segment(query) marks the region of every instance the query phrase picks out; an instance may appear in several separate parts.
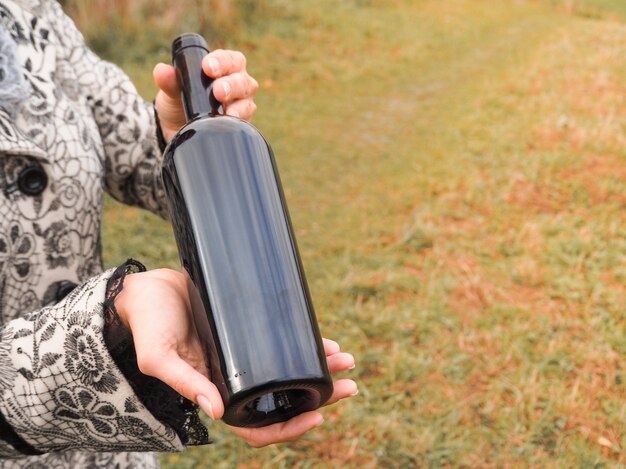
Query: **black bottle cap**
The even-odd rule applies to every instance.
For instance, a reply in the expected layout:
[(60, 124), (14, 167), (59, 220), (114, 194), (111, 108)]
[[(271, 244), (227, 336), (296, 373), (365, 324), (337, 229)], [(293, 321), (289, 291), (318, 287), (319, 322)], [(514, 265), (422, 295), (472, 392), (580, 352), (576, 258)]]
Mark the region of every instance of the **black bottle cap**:
[(208, 46), (203, 37), (195, 33), (184, 33), (172, 41), (172, 63), (176, 70), (178, 83), (181, 89), (181, 96), (186, 117), (188, 121), (202, 114), (216, 115), (224, 113), (220, 102), (216, 99), (212, 92), (212, 86), (214, 79), (208, 76), (203, 72), (201, 64), (203, 57), (210, 52)]
[(184, 49), (188, 47), (198, 47), (204, 49), (208, 54), (209, 50), (206, 40), (200, 35), (195, 33), (184, 33), (173, 40), (171, 49), (172, 51), (172, 62), (175, 62), (176, 56)]

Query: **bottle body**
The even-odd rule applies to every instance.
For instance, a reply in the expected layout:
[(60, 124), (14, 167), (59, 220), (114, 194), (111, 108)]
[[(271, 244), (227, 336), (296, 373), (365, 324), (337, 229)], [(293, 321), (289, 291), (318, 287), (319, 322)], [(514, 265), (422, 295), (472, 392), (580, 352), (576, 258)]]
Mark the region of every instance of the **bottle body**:
[(303, 412), (317, 408), (327, 400), (332, 392), (332, 381), (327, 369), (323, 347), (271, 149), (259, 132), (249, 124), (233, 117), (201, 115), (190, 121), (174, 138), (166, 150), (163, 166), (163, 177), (170, 205), (173, 226), (182, 264), (189, 276), (188, 282), (197, 329), (203, 343), (211, 380), (219, 389), (225, 404), (224, 421), (235, 426), (261, 426), (288, 419)]

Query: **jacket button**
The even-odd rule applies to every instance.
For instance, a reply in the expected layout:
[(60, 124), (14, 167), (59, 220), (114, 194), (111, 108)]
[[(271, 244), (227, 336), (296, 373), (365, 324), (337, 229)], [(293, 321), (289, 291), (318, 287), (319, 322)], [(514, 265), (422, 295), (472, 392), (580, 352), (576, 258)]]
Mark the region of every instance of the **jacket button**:
[(41, 194), (47, 186), (48, 182), (48, 178), (41, 165), (37, 164), (24, 168), (18, 175), (17, 185), (20, 191), (25, 194), (31, 196), (35, 196)]
[(55, 304), (59, 302), (65, 298), (73, 289), (77, 287), (77, 284), (70, 281), (65, 280), (52, 283), (46, 290), (44, 294), (42, 306), (47, 306)]
[(72, 291), (77, 287), (77, 284), (69, 281), (62, 281), (58, 283), (56, 295), (56, 301), (58, 302), (62, 300)]

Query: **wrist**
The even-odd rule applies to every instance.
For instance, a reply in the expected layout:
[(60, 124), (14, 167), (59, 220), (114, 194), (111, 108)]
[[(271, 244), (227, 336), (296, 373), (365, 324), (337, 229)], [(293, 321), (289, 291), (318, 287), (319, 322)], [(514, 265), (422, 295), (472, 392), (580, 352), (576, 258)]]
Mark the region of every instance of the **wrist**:
[(125, 263), (119, 266), (112, 275), (107, 284), (106, 307), (109, 311), (110, 323), (119, 323), (129, 329), (129, 323), (127, 311), (129, 310), (128, 301), (133, 296), (128, 294), (128, 290), (133, 288), (136, 279), (146, 272), (145, 266), (139, 262), (133, 259), (128, 259)]
[(112, 351), (120, 347), (124, 350), (128, 344), (132, 344), (132, 339), (127, 319), (125, 301), (122, 297), (124, 291), (128, 288), (127, 280), (130, 276), (129, 274), (145, 271), (145, 267), (140, 263), (132, 259), (128, 259), (125, 263), (121, 265), (113, 272), (108, 280), (104, 305), (105, 320), (104, 337), (108, 347)]
[(134, 287), (140, 273), (124, 278), (123, 287), (114, 300), (114, 306), (120, 321), (123, 326), (130, 330), (130, 324), (128, 311), (130, 310), (129, 304), (133, 294), (130, 292)]

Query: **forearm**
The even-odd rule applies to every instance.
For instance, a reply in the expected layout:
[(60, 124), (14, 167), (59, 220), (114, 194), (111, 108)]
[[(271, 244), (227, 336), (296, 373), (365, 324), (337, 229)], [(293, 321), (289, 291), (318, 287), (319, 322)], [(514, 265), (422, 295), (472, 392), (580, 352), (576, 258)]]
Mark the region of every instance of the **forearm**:
[(72, 450), (104, 451), (174, 451), (183, 449), (181, 441), (172, 429), (158, 421), (137, 397), (131, 385), (115, 363), (106, 346), (103, 335), (105, 324), (105, 298), (108, 279), (113, 275), (111, 270), (86, 282), (55, 306), (35, 311), (7, 323), (0, 331), (0, 414), (3, 420), (0, 433), (0, 456), (18, 458), (30, 454)]

